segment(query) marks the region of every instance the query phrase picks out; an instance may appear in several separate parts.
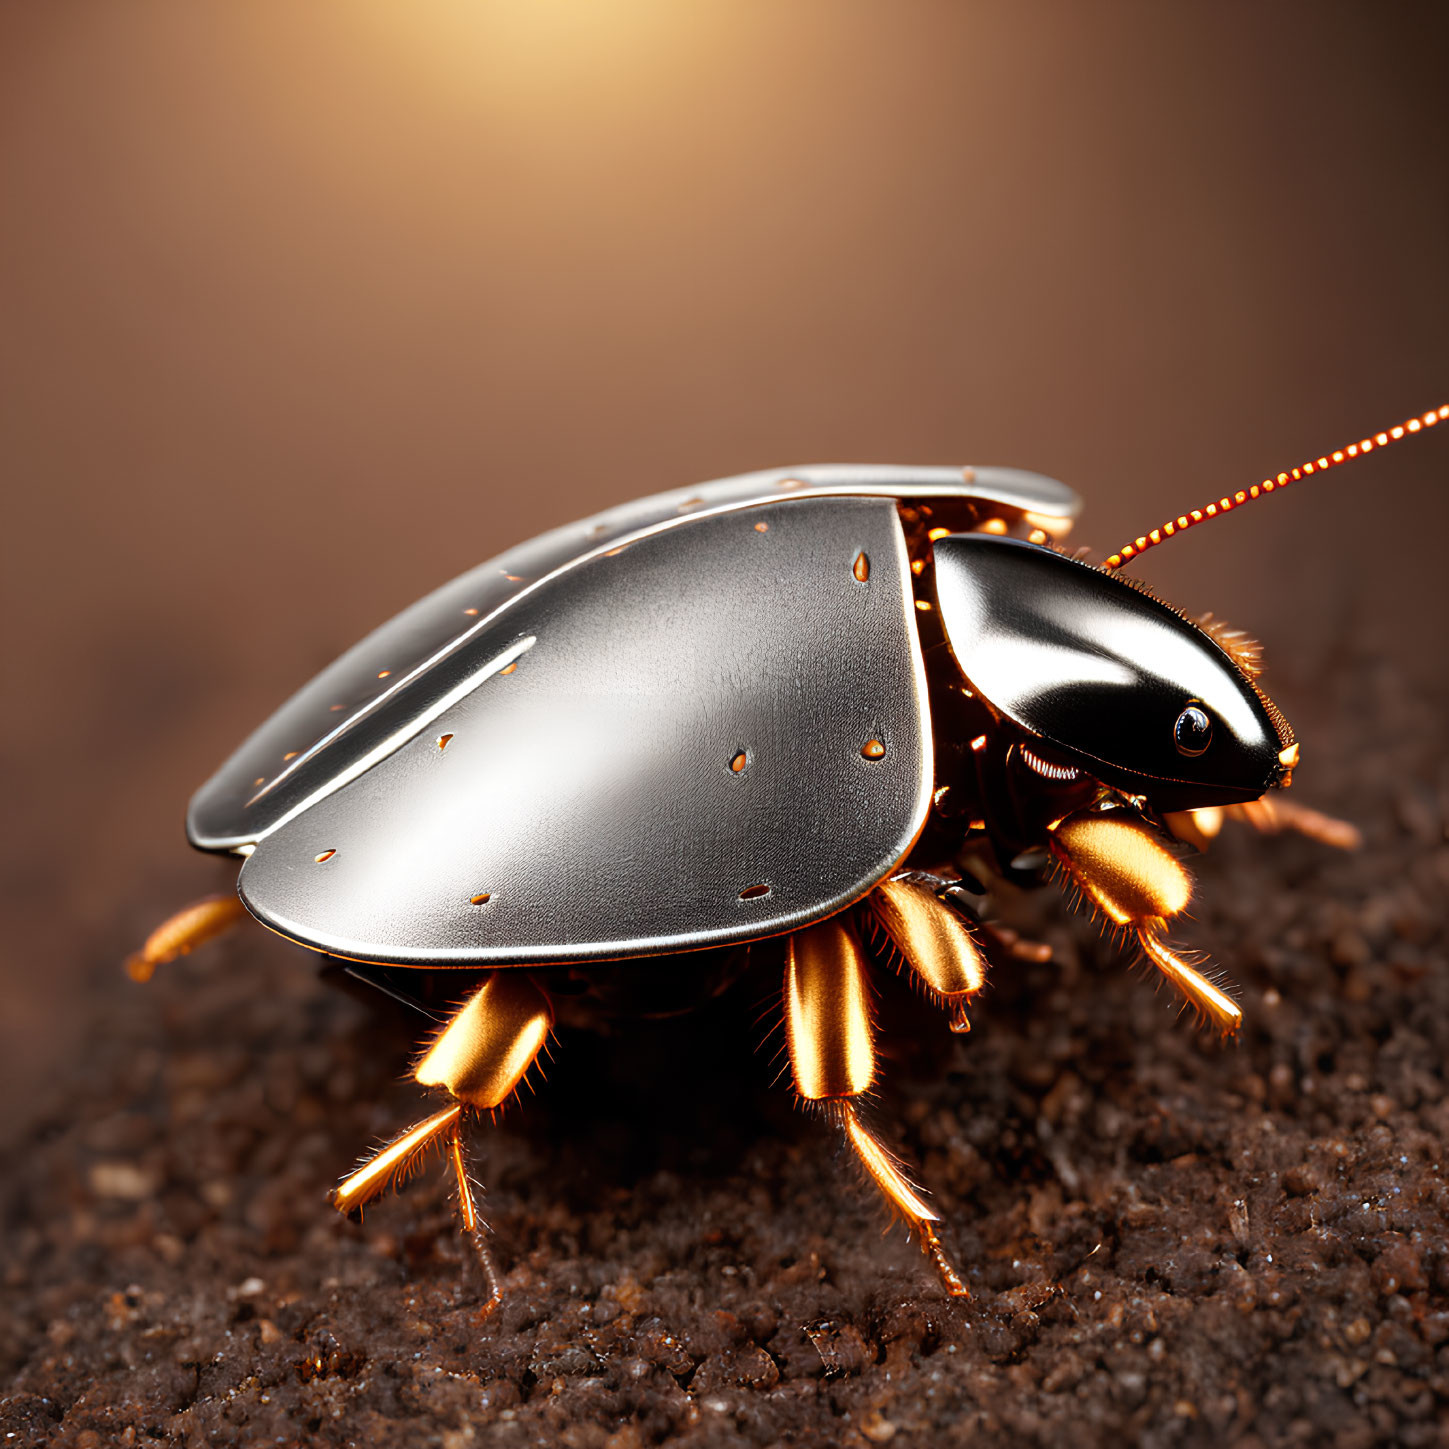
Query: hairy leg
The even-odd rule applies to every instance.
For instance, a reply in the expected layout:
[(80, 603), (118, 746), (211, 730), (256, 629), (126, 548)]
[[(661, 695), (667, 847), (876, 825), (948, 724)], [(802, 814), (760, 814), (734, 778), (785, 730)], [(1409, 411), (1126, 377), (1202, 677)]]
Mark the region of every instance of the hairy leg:
[(545, 993), (521, 970), (493, 971), (445, 1024), (412, 1073), (418, 1084), (444, 1090), (452, 1101), (370, 1156), (332, 1192), (332, 1202), (341, 1212), (351, 1216), (393, 1184), (408, 1176), (432, 1147), (443, 1146), (454, 1178), (460, 1227), (470, 1243), (488, 1292), (481, 1314), (489, 1314), (502, 1298), (499, 1278), (487, 1245), (468, 1169), (462, 1130), (469, 1114), (494, 1110), (508, 1100), (533, 1064), (552, 1027), (553, 1009)]
[(893, 1155), (860, 1120), (856, 1105), (875, 1080), (876, 1062), (866, 959), (859, 941), (844, 918), (838, 916), (791, 935), (788, 947), (784, 996), (786, 1033), (795, 1088), (801, 1101), (820, 1104), (827, 1116), (841, 1127), (860, 1164), (919, 1240), (953, 1296), (970, 1296), (967, 1287), (940, 1244), (935, 1225), (940, 1217), (924, 1202)]
[(881, 928), (926, 994), (949, 1014), (951, 1029), (959, 1033), (971, 1030), (967, 1009), (972, 998), (985, 986), (986, 961), (962, 914), (946, 903), (928, 880), (904, 874), (882, 882), (866, 900), (875, 923)]
[(1281, 795), (1269, 794), (1258, 800), (1226, 807), (1215, 807), (1169, 814), (1164, 818), (1173, 835), (1203, 851), (1219, 833), (1225, 820), (1241, 821), (1263, 834), (1275, 834), (1291, 830), (1336, 849), (1357, 850), (1362, 844), (1361, 832), (1354, 825), (1297, 803)]
[(228, 931), (246, 916), (246, 910), (235, 893), (205, 897), (175, 913), (153, 931), (140, 950), (127, 958), (126, 969), (133, 980), (144, 982), (150, 979), (158, 966), (164, 965)]
[(1143, 823), (1121, 817), (1122, 812), (1082, 813), (1061, 821), (1052, 834), (1052, 849), (1056, 859), (1093, 907), (1115, 925), (1132, 932), (1144, 953), (1201, 1014), (1227, 1035), (1235, 1034), (1241, 1023), (1241, 1010), (1230, 996), (1191, 963), (1165, 943), (1166, 922), (1186, 909), (1191, 893), (1191, 880), (1177, 859)]

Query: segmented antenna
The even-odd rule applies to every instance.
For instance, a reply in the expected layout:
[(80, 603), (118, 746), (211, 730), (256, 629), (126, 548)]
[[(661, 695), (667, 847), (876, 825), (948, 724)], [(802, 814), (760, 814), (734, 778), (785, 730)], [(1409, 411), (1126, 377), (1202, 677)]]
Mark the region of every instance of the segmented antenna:
[(1102, 567), (1110, 571), (1120, 568), (1142, 553), (1173, 535), (1309, 476), (1368, 453), (1449, 418), (1449, 405), (1444, 405), (1389, 429), (1265, 480), (1261, 483), (1176, 518), (1127, 544), (1103, 562)]

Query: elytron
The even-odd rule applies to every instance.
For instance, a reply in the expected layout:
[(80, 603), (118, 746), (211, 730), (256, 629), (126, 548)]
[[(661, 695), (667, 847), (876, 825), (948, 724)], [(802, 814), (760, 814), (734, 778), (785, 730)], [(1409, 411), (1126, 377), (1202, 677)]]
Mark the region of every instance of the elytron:
[(1349, 845), (1352, 828), (1280, 800), (1301, 752), (1290, 726), (1260, 687), (1257, 646), (1216, 619), (1190, 619), (1118, 572), (1141, 552), (1188, 528), (1449, 417), (1444, 406), (1163, 524), (1096, 564), (1063, 548), (1080, 504), (1069, 488), (1039, 475), (1003, 468), (816, 466), (752, 473), (633, 502), (518, 546), (429, 595), (344, 654), (251, 735), (191, 800), (187, 833), (197, 848), (244, 856), (236, 895), (199, 902), (163, 924), (130, 963), (137, 978), (222, 931), (244, 913), (391, 993), (453, 1004), (412, 1071), (437, 1108), (346, 1177), (332, 1194), (339, 1210), (355, 1214), (432, 1145), (445, 1149), (460, 1215), (495, 1305), (500, 1292), (469, 1177), (465, 1127), (511, 1098), (552, 1033), (563, 1002), (598, 994), (651, 958), (647, 981), (727, 983), (746, 944), (776, 942), (783, 974), (780, 1006), (795, 1094), (832, 1120), (954, 1295), (968, 1290), (938, 1237), (938, 1214), (858, 1111), (878, 1075), (872, 976), (899, 969), (963, 1032), (993, 955), (1041, 953), (992, 926), (982, 910), (996, 881), (1062, 880), (1226, 1034), (1240, 1024), (1236, 1001), (1168, 938), (1192, 893), (1179, 842), (1204, 846), (1227, 816)]

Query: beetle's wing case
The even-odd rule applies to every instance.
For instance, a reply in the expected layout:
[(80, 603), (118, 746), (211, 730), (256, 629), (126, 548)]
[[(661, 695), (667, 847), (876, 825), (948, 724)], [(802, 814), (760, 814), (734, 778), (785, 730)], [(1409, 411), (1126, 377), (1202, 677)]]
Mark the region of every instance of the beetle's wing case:
[[(590, 558), (522, 595), (376, 712), (389, 734), (361, 774), (324, 782), (264, 834), (241, 870), (242, 897), (257, 916), (289, 937), (337, 955), (423, 966), (602, 959), (718, 945), (788, 930), (841, 909), (888, 873), (908, 851), (926, 818), (932, 780), (930, 724), (907, 548), (894, 499), (808, 496), (713, 513)], [(861, 552), (870, 560), (865, 582), (854, 565)]]
[(309, 682), (243, 743), (192, 799), (186, 828), (193, 845), (209, 850), (245, 849), (322, 788), (355, 774), (398, 729), (420, 697), (415, 686), (449, 656), (491, 627), (498, 616), (547, 581), (649, 531), (675, 528), (716, 512), (743, 508), (780, 497), (865, 496), (983, 505), (992, 511), (1036, 515), (1062, 533), (1080, 505), (1072, 490), (1044, 476), (1007, 468), (906, 467), (883, 465), (811, 465), (744, 474), (637, 500), (532, 539), (458, 577), (381, 626)]

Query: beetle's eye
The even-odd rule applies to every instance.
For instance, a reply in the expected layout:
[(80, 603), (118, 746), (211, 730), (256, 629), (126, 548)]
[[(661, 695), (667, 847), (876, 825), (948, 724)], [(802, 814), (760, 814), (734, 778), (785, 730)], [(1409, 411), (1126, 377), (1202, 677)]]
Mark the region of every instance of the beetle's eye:
[(1201, 755), (1209, 746), (1212, 735), (1212, 720), (1199, 705), (1193, 704), (1186, 707), (1177, 718), (1174, 728), (1174, 737), (1178, 751), (1185, 756), (1193, 757)]

